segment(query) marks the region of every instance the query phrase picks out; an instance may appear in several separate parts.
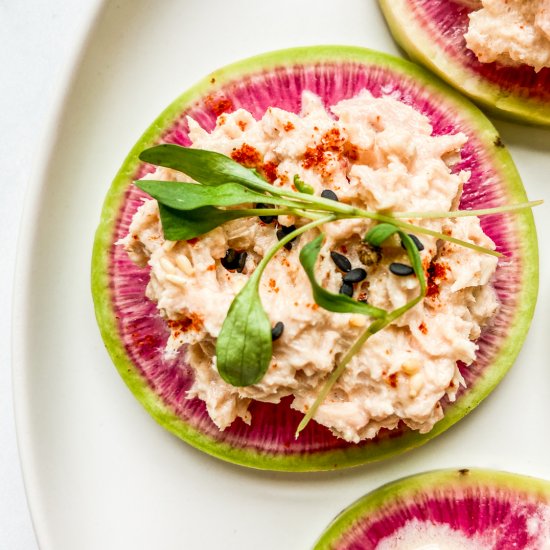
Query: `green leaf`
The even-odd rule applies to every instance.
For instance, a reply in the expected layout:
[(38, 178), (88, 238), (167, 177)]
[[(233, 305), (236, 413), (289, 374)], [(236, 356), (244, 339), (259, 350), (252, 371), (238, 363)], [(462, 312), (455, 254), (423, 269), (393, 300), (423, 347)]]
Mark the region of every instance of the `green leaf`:
[(333, 220), (333, 216), (328, 216), (322, 219), (313, 221), (301, 227), (290, 233), (271, 247), (266, 253), (256, 268), (249, 280), (233, 301), (231, 305), (216, 344), (217, 365), (219, 373), (225, 381), (235, 386), (244, 386), (254, 384), (260, 381), (267, 369), (271, 360), (272, 350), (271, 325), (261, 303), (258, 290), (261, 277), (269, 262), (278, 251), (287, 243), (297, 236), (322, 224)]
[(216, 343), (217, 368), (220, 375), (225, 381), (234, 386), (247, 386), (259, 382), (267, 370), (271, 360), (272, 351), (271, 325), (267, 315), (262, 306), (258, 291), (258, 285), (259, 277), (253, 276), (234, 299), (229, 309)]
[(196, 184), (170, 181), (138, 180), (134, 184), (159, 202), (174, 209), (186, 211), (207, 206), (233, 206), (248, 203), (263, 203), (267, 201), (272, 204), (296, 207), (301, 206), (289, 200), (277, 197), (269, 196), (251, 190), (239, 184), (233, 183), (228, 183), (213, 187)]
[(188, 211), (181, 211), (159, 204), (159, 209), (161, 222), (165, 239), (174, 241), (181, 240), (188, 240), (192, 238), (200, 236), (229, 221), (240, 218), (247, 217), (251, 217), (250, 211), (234, 210), (223, 210), (208, 206), (203, 207)]
[(374, 246), (380, 247), (388, 238), (397, 233), (399, 236), (403, 245), (404, 246), (421, 288), (421, 295), (425, 295), (426, 284), (422, 262), (419, 252), (414, 242), (408, 234), (395, 225), (388, 223), (380, 223), (368, 231), (364, 238), (365, 241)]
[(315, 400), (298, 426), (295, 433), (296, 439), (306, 427), (328, 395), (333, 387), (340, 377), (352, 358), (362, 347), (373, 334), (382, 330), (417, 304), (425, 297), (426, 285), (420, 254), (414, 242), (408, 234), (400, 230), (394, 225), (387, 223), (382, 223), (371, 229), (363, 239), (374, 246), (379, 246), (388, 238), (398, 232), (420, 284), (420, 291), (419, 295), (401, 307), (389, 312), (385, 316), (373, 321), (354, 343), (327, 379)]
[(408, 234), (400, 230), (399, 229), (398, 233), (408, 255), (410, 261), (420, 285), (421, 297), (425, 296), (426, 284), (423, 266), (419, 251), (414, 242)]
[(385, 241), (394, 234), (398, 232), (399, 228), (392, 224), (386, 223), (380, 223), (369, 230), (365, 236), (363, 240), (374, 246), (380, 247), (384, 241)]
[(295, 186), (299, 192), (308, 194), (313, 195), (314, 191), (313, 187), (309, 185), (302, 180), (300, 178), (298, 174), (297, 173), (294, 177), (293, 181)]
[(381, 318), (386, 315), (386, 311), (368, 304), (354, 300), (346, 295), (329, 292), (318, 284), (315, 278), (315, 273), (314, 269), (324, 237), (322, 233), (315, 239), (303, 247), (300, 253), (300, 261), (310, 281), (315, 302), (320, 306), (329, 311), (340, 313), (356, 313), (370, 316), (376, 318)]
[(174, 144), (162, 144), (142, 151), (139, 156), (140, 160), (156, 165), (162, 166), (185, 173), (195, 181), (204, 185), (220, 185), (228, 183), (239, 183), (252, 189), (272, 192), (276, 189), (251, 170), (242, 166), (225, 155), (216, 152), (179, 146)]

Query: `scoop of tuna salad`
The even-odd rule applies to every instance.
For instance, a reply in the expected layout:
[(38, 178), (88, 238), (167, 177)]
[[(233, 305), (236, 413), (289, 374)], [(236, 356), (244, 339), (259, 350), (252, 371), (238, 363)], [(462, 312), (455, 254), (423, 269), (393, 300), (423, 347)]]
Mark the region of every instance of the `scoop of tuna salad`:
[[(315, 278), (325, 289), (386, 310), (398, 309), (419, 294), (419, 281), (397, 236), (389, 237), (380, 248), (366, 243), (363, 237), (377, 222), (365, 218), (338, 220), (303, 233), (276, 254), (259, 280), (259, 296), (273, 328), (272, 360), (260, 382), (239, 388), (226, 382), (217, 371), (216, 342), (233, 299), (245, 285), (268, 250), (290, 232), (309, 221), (298, 215), (261, 216), (229, 221), (202, 236), (185, 241), (165, 240), (157, 200), (145, 200), (134, 216), (127, 236), (120, 242), (134, 262), (151, 270), (146, 296), (156, 303), (171, 332), (165, 353), (184, 353), (195, 374), (190, 396), (203, 400), (213, 421), (222, 431), (238, 418), (250, 423), (249, 404), (254, 400), (278, 404), (283, 397), (293, 396), (292, 407), (306, 414), (310, 410), (332, 371), (368, 324), (368, 317), (357, 313), (335, 313), (318, 306), (312, 294), (311, 282), (300, 264), (300, 251), (323, 231), (325, 236), (315, 267)], [(429, 119), (413, 108), (388, 96), (376, 98), (366, 90), (327, 109), (316, 95), (304, 91), (300, 115), (271, 107), (259, 121), (243, 108), (218, 117), (215, 128), (210, 133), (188, 118), (192, 147), (222, 153), (263, 176), (273, 187), (296, 191), (296, 184), (310, 193), (374, 212), (447, 212), (457, 210), (464, 182), (468, 182), (469, 172), (452, 170), (467, 139), (464, 134), (433, 135)], [(393, 429), (401, 422), (425, 434), (443, 417), (442, 399), (453, 401), (464, 382), (456, 363), (470, 364), (476, 359), (476, 340), (499, 306), (491, 282), (498, 258), (424, 234), (413, 237), (427, 280), (426, 298), (374, 335), (355, 353), (312, 418), (350, 443), (375, 437), (382, 428)], [(419, 227), (492, 250), (494, 246), (475, 216), (411, 219)], [(160, 166), (146, 179), (192, 182), (188, 175)]]
[(514, 66), (525, 64), (533, 67), (537, 72), (546, 67), (550, 67), (550, 0), (482, 0), (477, 3), (476, 10), (469, 15), (469, 27), (465, 36), (467, 47), (474, 52), (478, 59), (484, 63), (497, 62), (501, 64)]

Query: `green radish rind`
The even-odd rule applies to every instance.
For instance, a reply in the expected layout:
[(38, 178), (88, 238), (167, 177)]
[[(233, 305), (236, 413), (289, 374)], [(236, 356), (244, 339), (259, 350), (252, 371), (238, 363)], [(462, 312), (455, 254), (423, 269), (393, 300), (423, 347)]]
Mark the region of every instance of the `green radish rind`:
[(211, 73), (179, 97), (153, 122), (130, 152), (107, 193), (93, 247), (91, 280), (96, 317), (106, 348), (122, 378), (137, 399), (160, 425), (199, 450), (232, 463), (259, 469), (287, 471), (309, 471), (339, 469), (386, 458), (416, 447), (437, 436), (463, 417), (490, 393), (512, 365), (526, 336), (533, 313), (538, 289), (538, 252), (536, 234), (532, 213), (527, 210), (514, 215), (515, 229), (521, 249), (518, 254), (523, 264), (514, 318), (509, 325), (510, 332), (485, 375), (476, 380), (475, 385), (446, 410), (445, 417), (426, 435), (408, 430), (397, 438), (383, 438), (366, 446), (352, 445), (346, 448), (308, 454), (271, 454), (245, 448), (237, 448), (208, 436), (187, 424), (163, 403), (141, 375), (125, 350), (115, 316), (109, 281), (109, 251), (113, 243), (118, 213), (125, 198), (126, 190), (133, 180), (140, 163), (138, 156), (141, 151), (157, 143), (166, 130), (185, 109), (201, 98), (246, 75), (268, 71), (276, 67), (322, 63), (358, 63), (390, 69), (398, 76), (418, 81), (428, 93), (444, 97), (446, 105), (452, 106), (470, 126), (493, 160), (493, 168), (504, 183), (505, 202), (523, 202), (527, 199), (520, 177), (508, 152), (504, 147), (496, 147), (498, 132), (478, 108), (425, 70), (407, 61), (360, 47), (342, 46), (317, 46), (276, 51), (237, 62)]
[(394, 502), (397, 496), (401, 501), (415, 502), (415, 495), (441, 491), (446, 487), (454, 487), (459, 491), (464, 489), (482, 486), (489, 487), (497, 487), (502, 489), (529, 495), (539, 500), (550, 503), (550, 482), (542, 479), (501, 471), (485, 469), (444, 469), (409, 476), (386, 484), (360, 498), (339, 514), (329, 525), (314, 545), (313, 550), (334, 550), (337, 546), (339, 539), (365, 517), (378, 515), (378, 512)]
[(378, 0), (382, 11), (394, 39), (402, 47), (412, 60), (424, 66), (477, 103), (493, 115), (506, 118), (514, 121), (533, 125), (550, 126), (550, 103), (531, 98), (522, 97), (508, 93), (498, 86), (468, 70), (457, 58), (445, 53), (430, 33), (417, 22), (409, 7), (410, 0)]

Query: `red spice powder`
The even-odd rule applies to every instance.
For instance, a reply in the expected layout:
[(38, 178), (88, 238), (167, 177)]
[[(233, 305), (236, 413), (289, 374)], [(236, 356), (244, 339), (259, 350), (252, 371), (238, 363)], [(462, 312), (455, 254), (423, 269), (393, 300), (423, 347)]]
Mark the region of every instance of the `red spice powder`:
[(423, 334), (427, 334), (428, 330), (427, 327), (424, 322), (421, 322), (418, 326), (418, 328)]
[(233, 110), (233, 104), (231, 100), (227, 98), (223, 97), (208, 96), (205, 100), (206, 105), (217, 117), (223, 113), (228, 112)]
[(261, 156), (258, 150), (248, 144), (244, 143), (239, 149), (235, 149), (231, 154), (231, 158), (237, 162), (247, 167), (255, 167), (262, 162)]
[(387, 382), (392, 388), (396, 388), (397, 386), (397, 373), (391, 373), (387, 378)]
[(246, 130), (247, 124), (246, 122), (241, 120), (242, 121), (238, 121), (237, 124), (241, 130), (242, 131), (244, 132)]
[(150, 347), (154, 347), (159, 345), (154, 335), (149, 335), (141, 336), (140, 332), (132, 333), (132, 337), (134, 345), (138, 347), (143, 347), (145, 346)]
[(323, 135), (320, 142), (316, 146), (306, 148), (302, 165), (306, 169), (312, 168), (323, 169), (326, 165), (328, 160), (326, 156), (326, 152), (332, 152), (342, 156), (343, 152), (344, 139), (341, 134), (338, 128), (332, 128)]
[(347, 143), (344, 149), (344, 153), (350, 161), (354, 162), (358, 160), (359, 156), (358, 147), (354, 145)]
[(192, 239), (188, 239), (187, 242), (189, 245), (194, 246), (199, 240), (199, 238), (190, 238)]
[(203, 326), (203, 320), (199, 315), (195, 313), (191, 313), (189, 316), (179, 320), (168, 320), (167, 323), (168, 327), (174, 331), (174, 336), (177, 337), (183, 332), (194, 331), (199, 331)]
[(216, 269), (216, 264), (214, 263), (212, 264), (207, 267), (207, 271), (215, 271)]
[(289, 121), (284, 124), (283, 129), (287, 132), (291, 131), (291, 130), (295, 129), (295, 127), (292, 122)]
[(313, 168), (325, 163), (325, 156), (324, 158), (325, 151), (321, 143), (315, 147), (310, 147), (306, 148), (304, 155), (304, 159), (302, 164), (305, 169)]
[(323, 137), (322, 140), (326, 150), (337, 152), (341, 151), (344, 143), (344, 139), (341, 135), (339, 128), (333, 128), (326, 132)]
[(277, 172), (278, 164), (272, 162), (268, 162), (261, 165), (261, 170), (266, 179), (271, 183), (274, 183), (278, 176)]
[[(248, 144), (244, 143), (241, 147), (232, 151), (231, 158), (237, 162), (249, 168), (256, 168), (260, 170), (268, 182), (273, 183), (277, 180), (278, 176), (277, 172), (278, 164), (273, 162), (262, 163), (262, 158), (260, 152), (255, 148)], [(245, 126), (247, 125), (243, 122)]]
[(426, 297), (435, 297), (439, 295), (439, 283), (444, 280), (445, 280), (448, 268), (447, 264), (432, 261), (429, 266), (427, 271), (428, 275), (427, 282), (427, 288)]

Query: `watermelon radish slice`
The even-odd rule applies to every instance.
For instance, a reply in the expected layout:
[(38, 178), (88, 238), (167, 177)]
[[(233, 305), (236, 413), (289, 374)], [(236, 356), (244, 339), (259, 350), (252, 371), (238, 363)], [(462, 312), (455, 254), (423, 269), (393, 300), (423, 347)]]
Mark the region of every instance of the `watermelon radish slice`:
[(441, 470), (408, 477), (388, 484), (363, 497), (339, 515), (327, 529), (315, 545), (314, 550), (434, 550), (438, 549), (457, 550), (541, 550), (549, 547), (550, 535), (550, 482), (498, 471), (461, 469), (463, 470)]
[(520, 178), (494, 127), (477, 108), (423, 70), (408, 62), (362, 48), (329, 46), (292, 49), (263, 55), (217, 70), (182, 95), (160, 115), (132, 149), (107, 194), (94, 245), (92, 268), (92, 288), (99, 327), (107, 348), (119, 372), (136, 397), (159, 423), (193, 446), (222, 459), (255, 468), (298, 471), (342, 468), (384, 458), (417, 446), (440, 434), (474, 408), (498, 383), (512, 363), (523, 342), (532, 315), (537, 291), (538, 265), (535, 229), (531, 212), (485, 217), (482, 227), (505, 255), (499, 262), (494, 283), (502, 306), (492, 324), (480, 337), (477, 363), (461, 370), (469, 386), (453, 404), (443, 403), (446, 414), (430, 433), (422, 435), (402, 427), (356, 445), (334, 437), (329, 430), (312, 421), (297, 441), (293, 435), (302, 415), (290, 408), (287, 400), (278, 405), (255, 402), (251, 405), (252, 423), (249, 427), (239, 419), (221, 433), (208, 417), (203, 401), (185, 397), (192, 381), (192, 373), (181, 357), (168, 359), (162, 354), (169, 333), (154, 304), (144, 297), (149, 271), (135, 266), (116, 241), (126, 235), (132, 217), (145, 195), (131, 183), (154, 168), (139, 161), (139, 152), (161, 141), (189, 145), (185, 115), (190, 115), (206, 129), (212, 129), (219, 113), (244, 107), (260, 118), (270, 105), (298, 113), (303, 89), (317, 93), (329, 106), (366, 88), (376, 96), (389, 94), (415, 107), (430, 118), (435, 134), (463, 131), (469, 139), (456, 170), (469, 169), (472, 173), (470, 182), (464, 189), (461, 208), (489, 207), (527, 200)]
[(550, 68), (544, 68), (537, 73), (527, 65), (509, 67), (494, 63), (480, 63), (472, 51), (467, 48), (464, 36), (469, 24), (468, 14), (475, 10), (466, 3), (450, 0), (378, 0), (394, 38), (412, 59), (422, 64), (494, 114), (533, 124), (550, 125)]

